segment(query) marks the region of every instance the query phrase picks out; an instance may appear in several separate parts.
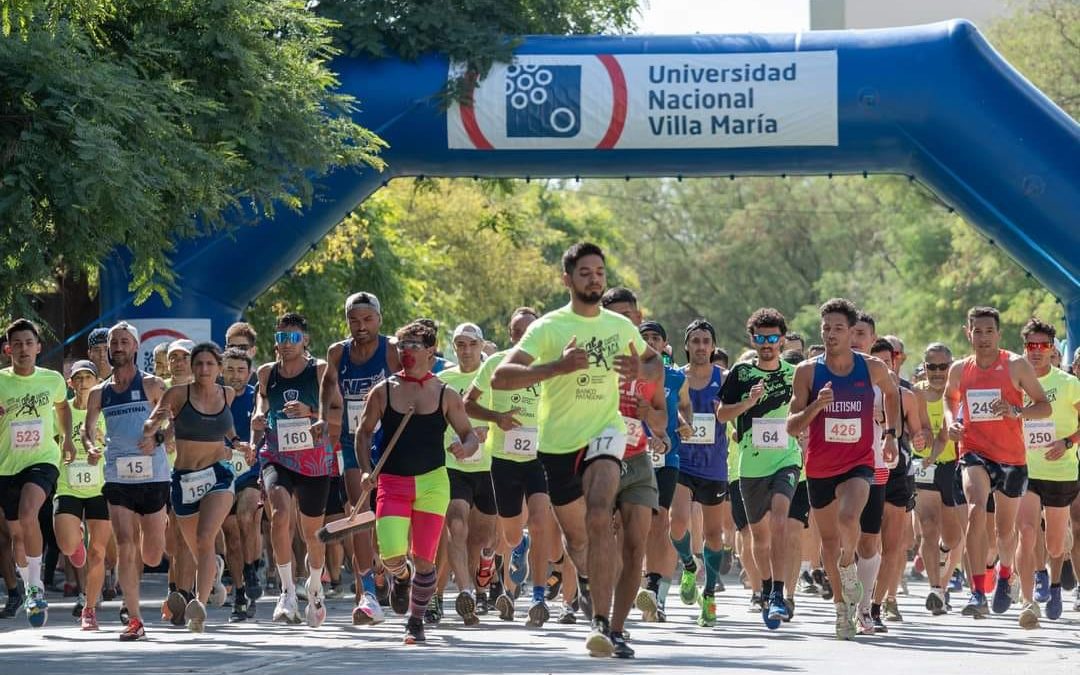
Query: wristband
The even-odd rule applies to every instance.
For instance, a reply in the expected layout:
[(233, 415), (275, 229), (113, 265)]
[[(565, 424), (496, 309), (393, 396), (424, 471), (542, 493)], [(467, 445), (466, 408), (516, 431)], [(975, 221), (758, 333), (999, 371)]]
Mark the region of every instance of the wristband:
[(895, 440), (896, 436), (896, 428), (886, 428), (882, 434), (883, 440), (887, 436), (891, 435)]

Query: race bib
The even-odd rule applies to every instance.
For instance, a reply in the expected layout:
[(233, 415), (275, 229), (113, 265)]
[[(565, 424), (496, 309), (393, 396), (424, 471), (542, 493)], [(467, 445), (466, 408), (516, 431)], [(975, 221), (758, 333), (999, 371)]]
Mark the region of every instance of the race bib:
[(15, 420), (10, 423), (10, 430), (13, 450), (30, 452), (38, 450), (41, 446), (43, 438), (44, 424), (42, 418)]
[(213, 488), (216, 482), (216, 476), (213, 466), (204, 469), (185, 474), (180, 477), (180, 482), (183, 504), (192, 504), (197, 502)]
[(152, 458), (148, 456), (131, 456), (117, 459), (117, 473), (119, 478), (123, 480), (134, 481), (150, 481), (153, 477), (153, 467)]
[(1001, 416), (993, 413), (992, 408), (994, 403), (1002, 398), (1000, 389), (969, 389), (966, 396), (969, 415), (969, 420), (974, 421), (987, 421), (1000, 420)]
[(937, 465), (933, 464), (925, 466), (920, 462), (917, 466), (915, 474), (915, 479), (917, 484), (933, 484), (935, 480)]
[(830, 418), (825, 417), (825, 439), (827, 442), (852, 444), (857, 443), (861, 440), (861, 419)]
[(245, 451), (234, 449), (229, 460), (229, 463), (234, 473), (234, 475), (239, 476), (248, 471), (250, 467), (247, 462)]
[(622, 416), (627, 429), (626, 435), (627, 441), (631, 447), (635, 447), (642, 442), (645, 437), (643, 425), (642, 421), (628, 416)]
[(609, 456), (621, 461), (625, 453), (627, 434), (608, 426), (598, 436), (589, 441), (586, 450), (584, 460), (588, 461), (603, 456)]
[(789, 438), (786, 428), (786, 418), (782, 417), (772, 418), (753, 418), (752, 423), (752, 439), (754, 447), (761, 449), (786, 450), (789, 445)]
[(68, 485), (75, 489), (95, 489), (103, 486), (103, 476), (98, 466), (92, 466), (85, 460), (71, 462), (66, 466)]
[(517, 427), (506, 432), (504, 437), (503, 452), (512, 455), (531, 458), (535, 458), (537, 451), (538, 433), (536, 427)]
[(691, 424), (692, 428), (691, 438), (684, 442), (690, 444), (700, 444), (711, 445), (715, 443), (716, 433), (716, 420), (715, 415), (708, 413), (694, 413)]
[(649, 454), (652, 466), (655, 469), (663, 468), (666, 464), (666, 455), (649, 449)]
[(276, 429), (278, 440), (279, 452), (295, 452), (313, 449), (313, 445), (310, 426), (312, 421), (306, 417), (299, 418), (280, 418), (276, 420)]
[(1038, 420), (1023, 420), (1023, 429), (1026, 449), (1030, 450), (1045, 449), (1051, 446), (1055, 440), (1055, 425), (1053, 419), (1042, 419)]
[(366, 400), (346, 400), (346, 409), (347, 431), (353, 435), (359, 429), (366, 405)]

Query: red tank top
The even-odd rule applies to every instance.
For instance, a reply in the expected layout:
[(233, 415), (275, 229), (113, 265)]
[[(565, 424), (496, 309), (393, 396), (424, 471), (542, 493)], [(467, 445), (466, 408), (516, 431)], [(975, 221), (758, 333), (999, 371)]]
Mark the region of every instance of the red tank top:
[(627, 427), (627, 439), (624, 459), (628, 459), (634, 456), (644, 453), (647, 448), (648, 439), (641, 421), (637, 419), (637, 402), (638, 396), (650, 402), (657, 388), (657, 382), (649, 381), (634, 380), (631, 384), (620, 383), (620, 401), (619, 408)]
[(1013, 385), (1009, 367), (1010, 352), (1000, 349), (998, 358), (988, 369), (978, 368), (973, 355), (964, 359), (959, 388), (959, 401), (964, 427), (962, 446), (964, 452), (971, 452), (997, 463), (1011, 465), (1026, 465), (1026, 455), (1021, 420), (996, 416), (990, 411), (994, 401), (1001, 399), (1014, 406), (1023, 406), (1023, 393)]

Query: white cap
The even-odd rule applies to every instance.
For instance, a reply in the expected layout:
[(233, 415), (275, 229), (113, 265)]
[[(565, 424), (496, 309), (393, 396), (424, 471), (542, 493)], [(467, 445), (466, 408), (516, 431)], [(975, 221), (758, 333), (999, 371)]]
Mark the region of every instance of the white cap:
[(169, 343), (168, 353), (170, 354), (175, 351), (183, 351), (189, 354), (191, 353), (195, 345), (193, 341), (189, 339), (179, 339)]
[(110, 336), (117, 331), (122, 330), (127, 331), (132, 337), (137, 344), (140, 340), (138, 330), (131, 324), (125, 321), (120, 321), (109, 329), (109, 336)]
[(452, 340), (454, 340), (461, 335), (471, 339), (483, 341), (484, 339), (482, 331), (476, 324), (470, 323), (462, 323), (455, 328), (452, 335)]
[(381, 316), (381, 304), (378, 298), (374, 294), (367, 292), (358, 292), (351, 295), (346, 299), (344, 307), (346, 314), (353, 308), (371, 308)]

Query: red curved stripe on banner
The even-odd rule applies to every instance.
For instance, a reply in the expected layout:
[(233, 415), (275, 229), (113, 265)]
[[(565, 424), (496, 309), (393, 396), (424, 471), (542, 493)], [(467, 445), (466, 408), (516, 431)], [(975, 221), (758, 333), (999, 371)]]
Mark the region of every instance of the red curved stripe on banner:
[(163, 336), (170, 337), (174, 339), (187, 339), (188, 336), (176, 330), (165, 328), (159, 328), (157, 329), (153, 329), (142, 334), (140, 342), (145, 342), (151, 339)]
[(613, 91), (613, 105), (612, 116), (607, 131), (595, 148), (599, 149), (612, 149), (619, 140), (625, 124), (627, 112), (627, 87), (624, 73), (614, 56), (609, 54), (598, 54), (597, 57), (605, 67), (611, 80)]
[(468, 74), (470, 102), (459, 104), (459, 110), (464, 128), (469, 138), (477, 149), (493, 150), (494, 146), (487, 140), (480, 128), (477, 121), (473, 104), (476, 85), (476, 72)]

